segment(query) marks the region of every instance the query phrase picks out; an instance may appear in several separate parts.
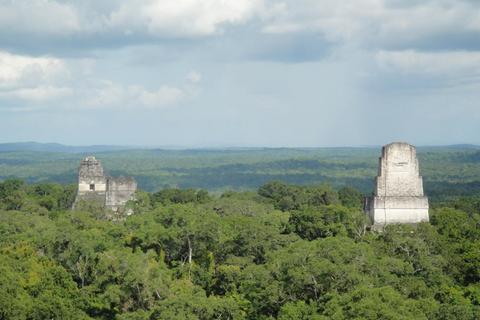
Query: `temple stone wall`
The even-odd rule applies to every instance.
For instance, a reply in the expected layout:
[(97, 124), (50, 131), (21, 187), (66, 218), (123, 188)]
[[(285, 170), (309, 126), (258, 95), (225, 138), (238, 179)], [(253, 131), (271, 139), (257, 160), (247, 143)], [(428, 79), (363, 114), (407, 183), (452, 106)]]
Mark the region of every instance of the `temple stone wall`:
[(366, 213), (371, 217), (374, 227), (380, 227), (392, 223), (416, 223), (425, 221), (429, 221), (428, 208), (429, 210), (428, 198), (424, 196), (422, 178), (419, 174), (419, 165), (415, 147), (406, 143), (402, 143), (396, 142), (383, 147), (379, 165), (378, 175), (375, 181), (375, 189), (372, 197), (366, 199), (365, 208)]
[(133, 178), (129, 177), (108, 177), (108, 186), (106, 194), (106, 206), (114, 210), (118, 210), (118, 208), (124, 206), (128, 201), (133, 199), (135, 193), (137, 188), (137, 183)]
[(101, 206), (109, 208), (115, 211), (119, 211), (128, 201), (134, 199), (135, 194), (137, 187), (136, 181), (130, 177), (110, 177), (105, 175), (101, 162), (94, 157), (90, 156), (81, 161), (79, 170), (78, 183), (78, 190), (75, 202), (73, 206), (75, 208), (80, 201), (94, 202)]
[(101, 163), (93, 157), (88, 157), (81, 161), (79, 170), (79, 174), (78, 195), (84, 195), (90, 193), (91, 191), (95, 191), (98, 193), (105, 193), (107, 181)]

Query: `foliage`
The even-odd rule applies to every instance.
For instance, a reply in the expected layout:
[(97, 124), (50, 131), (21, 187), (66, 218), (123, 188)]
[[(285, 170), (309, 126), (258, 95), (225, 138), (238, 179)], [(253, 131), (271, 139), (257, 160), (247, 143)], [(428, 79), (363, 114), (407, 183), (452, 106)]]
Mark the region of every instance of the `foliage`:
[(311, 187), (290, 185), (280, 182), (275, 181), (266, 184), (260, 187), (258, 191), (259, 194), (264, 197), (272, 200), (275, 207), (283, 211), (296, 210), (309, 206), (317, 206), (335, 204), (339, 203), (338, 196), (336, 192), (327, 185)]
[(480, 318), (480, 211), (478, 196), (432, 201), (431, 224), (389, 226), (381, 234), (368, 230), (366, 218), (361, 209), (361, 192), (350, 187), (337, 190), (326, 185), (296, 186), (278, 182), (267, 183), (256, 192), (225, 192), (219, 197), (202, 190), (166, 189), (155, 194), (139, 191), (135, 201), (129, 204), (137, 214), (115, 221), (108, 220), (100, 208), (86, 206), (70, 210), (75, 192), (72, 186), (49, 183), (31, 184), (13, 178), (0, 183), (0, 319), (170, 319), (279, 319), (283, 320), (304, 319), (450, 319), (471, 320)]

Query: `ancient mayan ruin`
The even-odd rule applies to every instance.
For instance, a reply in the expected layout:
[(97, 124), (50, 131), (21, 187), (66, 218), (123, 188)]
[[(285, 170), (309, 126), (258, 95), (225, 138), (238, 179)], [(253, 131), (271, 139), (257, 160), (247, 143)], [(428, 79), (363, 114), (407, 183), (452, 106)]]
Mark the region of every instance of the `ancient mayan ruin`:
[(91, 155), (81, 161), (78, 177), (78, 190), (74, 206), (74, 208), (82, 201), (94, 202), (115, 212), (119, 212), (129, 200), (133, 200), (137, 187), (136, 181), (131, 177), (111, 177), (105, 175), (101, 162)]
[(415, 147), (407, 143), (396, 142), (384, 146), (382, 150), (382, 155), (379, 161), (378, 175), (375, 181), (375, 189), (372, 197), (366, 199), (365, 206), (366, 213), (370, 216), (374, 228), (380, 228), (388, 224), (401, 223), (416, 223), (429, 221), (429, 207), (428, 198), (424, 195), (422, 178), (419, 173), (419, 165)]

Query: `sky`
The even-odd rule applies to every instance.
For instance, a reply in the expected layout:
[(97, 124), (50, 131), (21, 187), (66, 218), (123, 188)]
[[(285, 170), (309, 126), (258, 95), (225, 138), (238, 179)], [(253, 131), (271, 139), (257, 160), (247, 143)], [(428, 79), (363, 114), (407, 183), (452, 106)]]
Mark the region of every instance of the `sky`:
[(480, 0), (112, 0), (0, 0), (0, 142), (36, 141), (80, 145), (114, 144), (120, 145), (195, 147), (308, 147), (380, 145), (395, 141), (406, 141), (417, 145), (480, 144)]

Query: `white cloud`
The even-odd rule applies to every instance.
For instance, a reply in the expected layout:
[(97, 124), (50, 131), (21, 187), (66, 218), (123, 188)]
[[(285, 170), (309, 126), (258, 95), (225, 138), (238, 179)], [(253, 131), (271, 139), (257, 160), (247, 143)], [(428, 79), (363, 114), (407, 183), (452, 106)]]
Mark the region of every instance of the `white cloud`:
[(0, 97), (12, 99), (17, 99), (26, 100), (34, 102), (41, 102), (47, 100), (61, 98), (66, 97), (72, 95), (73, 91), (70, 87), (41, 86), (32, 88), (20, 88), (12, 90), (6, 91), (0, 91)]
[(185, 93), (180, 89), (175, 87), (165, 86), (161, 86), (159, 89), (152, 91), (147, 90), (142, 87), (138, 86), (130, 86), (128, 90), (131, 97), (134, 101), (138, 101), (144, 106), (150, 108), (160, 108), (164, 106), (172, 105), (180, 101), (185, 97)]
[(222, 24), (234, 24), (243, 23), (253, 15), (260, 6), (262, 2), (261, 0), (237, 0), (233, 1), (219, 0), (177, 0), (173, 1), (169, 0), (156, 0), (140, 1), (133, 0), (124, 2), (120, 8), (112, 12), (109, 17), (108, 23), (109, 27), (121, 29), (125, 34), (140, 33), (147, 33), (154, 36), (165, 36), (169, 37), (186, 36), (201, 36), (210, 35), (219, 32)]
[(239, 24), (243, 23), (253, 16), (261, 6), (264, 0), (237, 0), (233, 1), (219, 0), (129, 0), (119, 2), (111, 1), (71, 1), (65, 2), (50, 0), (22, 0), (10, 1), (0, 0), (0, 32), (19, 34), (28, 34), (50, 36), (59, 36), (84, 35), (95, 37), (101, 35), (108, 35), (118, 37), (134, 35), (138, 36), (163, 37), (190, 37), (205, 36), (221, 32), (221, 26), (225, 24)]
[(410, 50), (388, 51), (382, 50), (373, 55), (373, 64), (366, 65), (371, 71), (364, 83), (374, 87), (378, 86), (376, 90), (384, 92), (415, 92), (415, 94), (428, 95), (425, 93), (433, 91), (440, 95), (445, 95), (448, 91), (452, 96), (461, 92), (467, 95), (477, 95), (480, 84), (480, 52), (470, 51), (426, 51)]
[(195, 71), (191, 71), (187, 76), (187, 81), (194, 84), (197, 83), (201, 82), (202, 78), (202, 76), (199, 72)]
[(190, 97), (189, 92), (185, 89), (165, 85), (161, 86), (157, 89), (149, 90), (142, 86), (138, 85), (123, 85), (118, 83), (114, 83), (110, 81), (102, 81), (91, 87), (89, 87), (85, 90), (89, 91), (88, 98), (80, 103), (79, 107), (96, 108), (113, 108), (136, 109), (158, 109), (172, 106), (181, 102), (185, 99)]
[(408, 74), (419, 74), (442, 75), (448, 77), (463, 75), (480, 75), (480, 52), (455, 51), (449, 52), (420, 52), (413, 50), (406, 50), (404, 51), (380, 51), (375, 56), (376, 61), (381, 68), (388, 71), (393, 71)]
[(41, 101), (68, 96), (72, 93), (71, 89), (60, 84), (70, 77), (69, 71), (63, 60), (50, 57), (32, 57), (12, 54), (4, 51), (0, 51), (0, 97), (4, 98), (34, 101)]
[[(104, 80), (95, 73), (95, 62), (90, 59), (82, 59), (64, 60), (52, 57), (33, 57), (14, 54), (0, 50), (0, 100), (6, 100), (14, 105), (20, 103), (25, 106), (23, 110), (41, 109), (58, 107), (79, 109), (84, 108), (161, 108), (174, 105), (194, 95), (197, 85), (201, 79), (201, 75), (196, 72), (192, 72), (187, 75), (184, 87), (178, 87), (167, 85), (161, 85), (154, 89), (147, 89), (140, 85), (125, 84), (108, 80)], [(55, 104), (50, 104), (53, 100), (57, 100)]]
[(32, 57), (12, 54), (4, 51), (0, 51), (0, 88), (14, 88), (19, 86), (23, 86), (40, 82), (51, 82), (68, 75), (68, 71), (64, 62), (60, 59), (48, 57)]
[(97, 80), (93, 79), (87, 86), (80, 90), (78, 107), (95, 108), (150, 109), (160, 109), (174, 106), (197, 95), (199, 89), (198, 85), (202, 77), (200, 73), (193, 71), (186, 76), (186, 81), (183, 86), (161, 85), (154, 89), (148, 89), (141, 85), (130, 85), (113, 82), (109, 80)]
[(85, 97), (81, 104), (87, 107), (91, 107), (95, 108), (102, 107), (107, 107), (120, 106), (124, 97), (124, 88), (119, 85), (114, 83), (110, 81), (98, 81), (98, 82), (84, 89), (85, 93), (83, 96)]
[[(441, 46), (456, 45), (457, 50), (468, 42), (468, 37), (480, 36), (480, 2), (465, 0), (426, 0), (422, 1), (376, 0), (180, 0), (126, 0), (122, 1), (104, 0), (100, 1), (20, 0), (12, 1), (0, 0), (0, 39), (6, 39), (14, 46), (25, 48), (30, 40), (37, 46), (75, 39), (81, 40), (89, 48), (111, 45), (128, 46), (137, 43), (153, 42), (163, 38), (193, 38), (219, 34), (226, 30), (228, 25), (243, 25), (251, 22), (247, 32), (262, 32), (272, 34), (312, 33), (321, 35), (330, 42), (356, 44), (370, 48), (416, 48), (420, 45), (434, 45)], [(458, 40), (458, 34), (464, 37), (463, 43), (451, 44)], [(441, 35), (452, 36), (452, 41), (442, 39)], [(38, 44), (38, 39), (46, 40)]]
[(58, 1), (38, 0), (18, 0), (12, 1), (0, 0), (0, 28), (3, 32), (18, 33), (44, 34), (55, 35), (67, 35), (78, 32), (87, 25), (83, 25), (77, 9), (72, 5), (65, 4)]
[(272, 14), (263, 14), (263, 32), (276, 34), (306, 32), (314, 32), (323, 34), (325, 38), (331, 41), (360, 43), (382, 47), (382, 45), (394, 43), (400, 45), (444, 33), (457, 33), (480, 32), (480, 15), (479, 4), (472, 1), (452, 0), (430, 0), (410, 2), (399, 2), (384, 0), (346, 0), (342, 1), (332, 0), (287, 0), (273, 6)]

